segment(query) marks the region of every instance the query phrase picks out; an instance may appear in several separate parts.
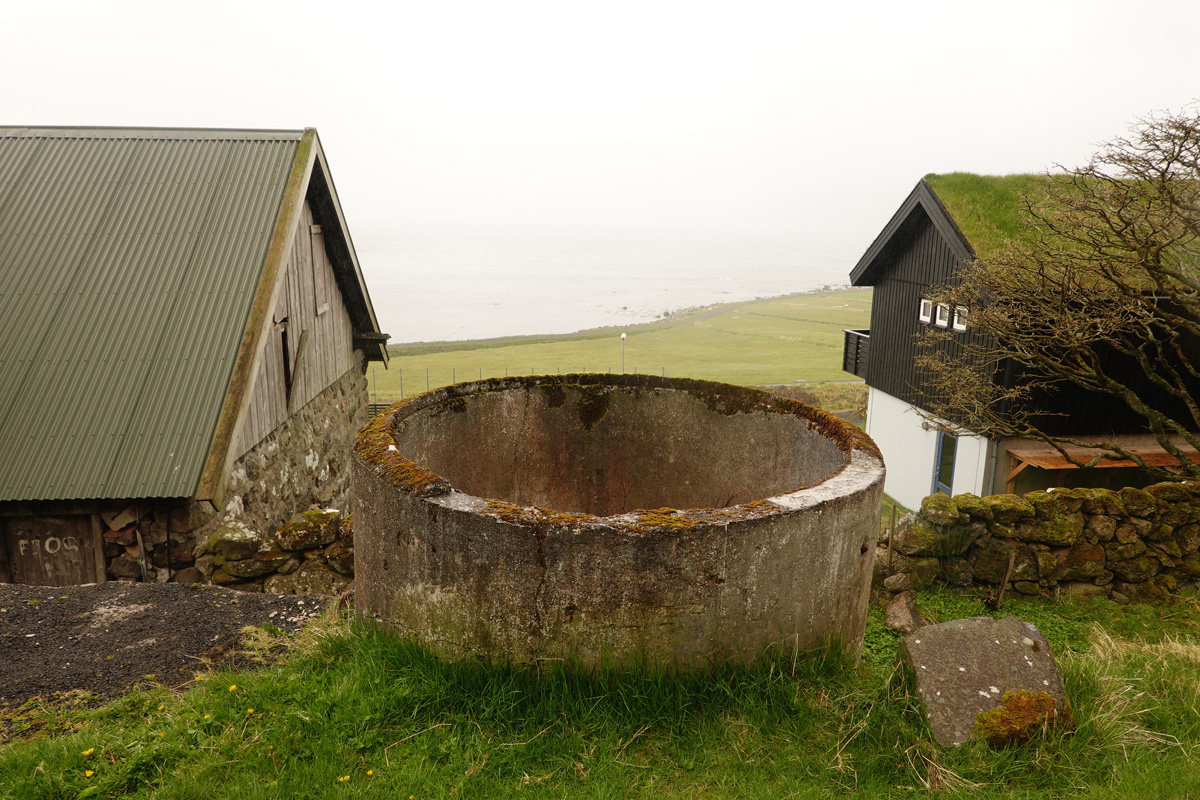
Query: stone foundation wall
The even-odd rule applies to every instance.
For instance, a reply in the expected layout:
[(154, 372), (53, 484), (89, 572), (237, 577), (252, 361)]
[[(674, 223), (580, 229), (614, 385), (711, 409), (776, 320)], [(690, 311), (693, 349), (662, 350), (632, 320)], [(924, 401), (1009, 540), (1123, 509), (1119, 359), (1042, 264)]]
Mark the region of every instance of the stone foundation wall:
[(333, 508), (350, 513), (350, 450), (357, 432), (368, 420), (368, 390), (360, 354), (356, 365), (236, 461), (231, 470), (219, 523), (237, 522), (262, 533), (272, 534), (293, 516), (312, 507)]
[(902, 519), (889, 546), (885, 540), (877, 550), (875, 584), (894, 591), (922, 587), (936, 581), (959, 586), (980, 585), (997, 589), (1007, 576), (1006, 590), (1028, 595), (1109, 596), (1119, 601), (1163, 601), (1180, 588), (1200, 583), (1200, 483), (1167, 481), (1141, 489), (1055, 489), (1019, 495), (976, 496), (935, 494), (924, 499), (921, 509)]
[(333, 510), (310, 510), (297, 515), (273, 534), (263, 534), (236, 522), (220, 525), (197, 550), (204, 553), (195, 559), (195, 569), (211, 583), (246, 591), (262, 591), (283, 594), (331, 595), (353, 588), (354, 555), (352, 517)]
[(347, 515), (350, 510), (349, 451), (355, 436), (367, 420), (368, 391), (360, 354), (358, 364), (233, 463), (227, 488), (224, 508), (217, 512), (205, 501), (125, 501), (104, 515), (104, 549), (109, 579), (193, 582), (213, 582), (214, 568), (202, 558), (208, 554), (213, 534), (224, 527), (246, 532), (264, 540), (271, 540), (293, 516), (313, 508), (334, 509)]

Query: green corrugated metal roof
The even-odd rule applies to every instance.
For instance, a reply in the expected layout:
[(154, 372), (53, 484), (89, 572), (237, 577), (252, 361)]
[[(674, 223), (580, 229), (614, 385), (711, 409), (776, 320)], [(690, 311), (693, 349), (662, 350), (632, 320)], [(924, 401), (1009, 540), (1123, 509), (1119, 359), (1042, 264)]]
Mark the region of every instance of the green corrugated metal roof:
[(241, 131), (128, 129), (0, 128), (0, 501), (137, 497), (192, 497), (203, 470), (303, 131)]

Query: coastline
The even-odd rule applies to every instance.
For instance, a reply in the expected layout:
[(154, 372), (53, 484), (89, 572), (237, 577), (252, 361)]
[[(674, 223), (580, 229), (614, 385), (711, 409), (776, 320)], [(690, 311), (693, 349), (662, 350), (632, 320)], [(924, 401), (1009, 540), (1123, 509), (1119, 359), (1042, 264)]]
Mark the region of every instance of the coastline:
[(734, 307), (741, 307), (815, 295), (868, 292), (869, 288), (841, 284), (777, 295), (759, 296), (749, 300), (720, 302), (686, 307), (670, 310), (651, 320), (623, 325), (611, 325), (587, 328), (561, 333), (520, 334), (494, 337), (400, 342), (388, 342), (388, 351), (398, 355), (413, 355), (451, 351), (462, 351), (516, 345), (585, 339), (604, 338), (616, 332), (639, 332), (676, 324), (686, 319), (700, 320), (723, 313)]

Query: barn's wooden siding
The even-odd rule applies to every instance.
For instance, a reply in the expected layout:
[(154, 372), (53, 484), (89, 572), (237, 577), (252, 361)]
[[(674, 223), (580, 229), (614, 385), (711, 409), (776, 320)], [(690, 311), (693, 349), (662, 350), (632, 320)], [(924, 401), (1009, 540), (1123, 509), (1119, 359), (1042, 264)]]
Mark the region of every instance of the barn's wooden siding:
[(294, 413), (354, 366), (353, 327), (324, 246), (324, 232), (315, 222), (307, 201), (295, 235), (283, 285), (273, 315), (273, 327), (266, 337), (265, 347), (236, 452), (239, 457), (247, 452)]
[[(867, 370), (867, 381), (869, 385), (914, 405), (925, 406), (927, 386), (923, 385), (920, 372), (913, 367), (920, 352), (917, 344), (919, 335), (933, 326), (919, 320), (920, 300), (930, 296), (930, 287), (949, 285), (960, 266), (960, 260), (922, 210), (916, 213), (896, 251), (895, 261), (881, 273), (874, 290), (870, 336), (870, 358)], [(966, 340), (976, 334), (969, 330), (954, 333), (955, 340)]]

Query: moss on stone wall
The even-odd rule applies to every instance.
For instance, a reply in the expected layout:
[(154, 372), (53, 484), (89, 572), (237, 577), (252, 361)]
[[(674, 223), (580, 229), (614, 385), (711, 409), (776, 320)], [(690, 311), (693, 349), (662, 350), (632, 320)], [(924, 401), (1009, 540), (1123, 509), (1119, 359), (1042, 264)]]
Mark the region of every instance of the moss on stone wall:
[[(940, 578), (958, 583), (968, 581), (993, 588), (1008, 576), (1011, 591), (1049, 596), (1059, 592), (1083, 596), (1104, 594), (1120, 601), (1160, 602), (1181, 588), (1200, 585), (1200, 485), (1185, 481), (1160, 483), (1143, 489), (1055, 489), (1018, 495), (932, 495), (923, 501), (921, 510), (905, 518), (897, 530), (893, 548), (906, 556), (893, 571), (903, 575), (907, 564), (937, 557)], [(880, 578), (886, 589), (917, 582), (886, 575)], [(922, 569), (921, 581), (927, 578), (928, 569)]]

